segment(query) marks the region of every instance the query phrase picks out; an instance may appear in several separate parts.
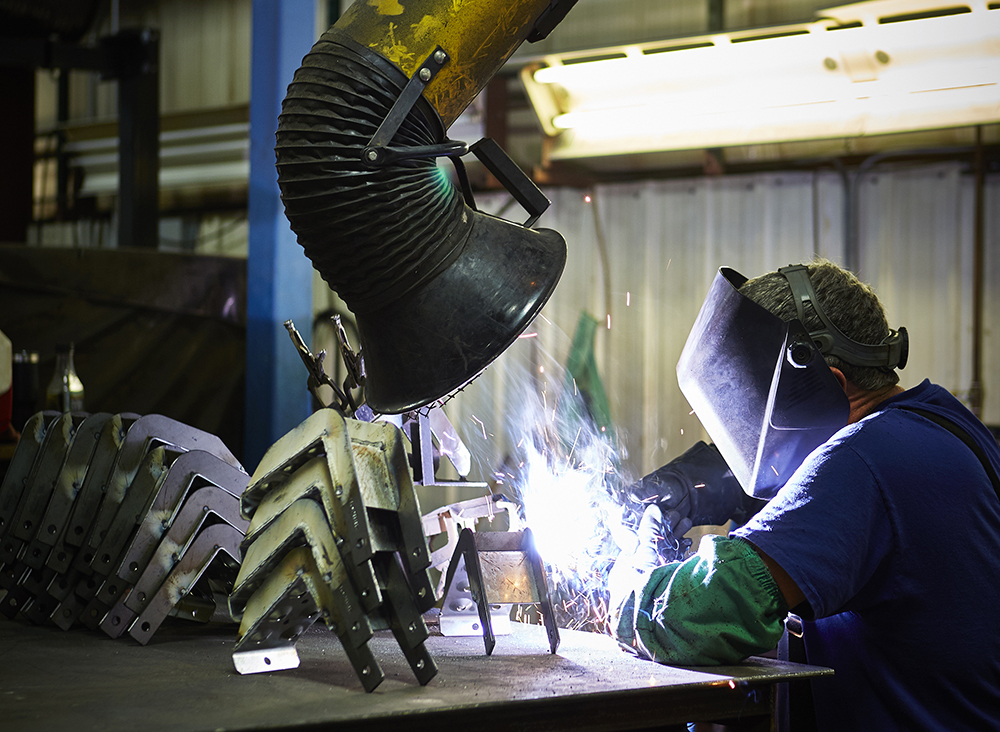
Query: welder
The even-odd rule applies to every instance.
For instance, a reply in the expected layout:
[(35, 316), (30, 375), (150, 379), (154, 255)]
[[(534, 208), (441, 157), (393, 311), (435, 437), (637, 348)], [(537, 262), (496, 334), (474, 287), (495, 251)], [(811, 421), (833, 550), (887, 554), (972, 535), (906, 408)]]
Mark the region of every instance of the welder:
[(719, 270), (677, 365), (680, 387), (745, 492), (769, 502), (729, 536), (705, 536), (693, 556), (664, 564), (657, 559), (653, 537), (664, 532), (665, 515), (654, 500), (641, 519), (639, 548), (618, 560), (609, 582), (613, 606), (612, 629), (622, 645), (651, 660), (679, 665), (728, 664), (776, 648), (790, 613), (800, 617), (807, 662), (836, 672), (810, 682), (815, 724), (819, 730), (979, 730), (1000, 728), (1000, 487), (1000, 449), (989, 430), (947, 390), (926, 380), (905, 392), (895, 370), (905, 365), (908, 345), (905, 329), (891, 330), (876, 294), (852, 274), (828, 261), (790, 266), (750, 280), (728, 268)]

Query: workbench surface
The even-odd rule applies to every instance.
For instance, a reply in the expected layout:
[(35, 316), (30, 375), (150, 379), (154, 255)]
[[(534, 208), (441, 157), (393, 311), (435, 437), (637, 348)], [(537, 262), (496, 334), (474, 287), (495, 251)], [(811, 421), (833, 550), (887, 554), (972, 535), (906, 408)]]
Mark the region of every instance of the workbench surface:
[(296, 644), (302, 662), (297, 669), (242, 677), (235, 672), (231, 656), (236, 637), (236, 626), (166, 622), (146, 646), (82, 629), (66, 632), (25, 622), (0, 620), (0, 727), (6, 732), (47, 732), (51, 730), (130, 732), (241, 730), (447, 730), (463, 725), (482, 730), (599, 730), (634, 729), (688, 721), (770, 714), (770, 690), (775, 682), (829, 673), (826, 669), (755, 658), (737, 667), (689, 669), (663, 666), (627, 655), (607, 636), (563, 630), (557, 654), (551, 655), (543, 628), (516, 623), (513, 635), (498, 636), (494, 653), (487, 657), (481, 637), (454, 638), (433, 634), (425, 643), (440, 672), (426, 687), (419, 686), (390, 632), (381, 631), (368, 643), (387, 676), (374, 693), (365, 694), (336, 637), (317, 623)]

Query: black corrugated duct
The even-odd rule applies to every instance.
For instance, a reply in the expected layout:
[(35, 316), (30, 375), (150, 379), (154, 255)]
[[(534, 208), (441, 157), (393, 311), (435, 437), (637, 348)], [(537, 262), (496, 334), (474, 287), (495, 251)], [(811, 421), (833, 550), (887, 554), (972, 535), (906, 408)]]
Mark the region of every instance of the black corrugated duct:
[[(433, 159), (414, 159), (371, 170), (361, 164), (361, 155), (408, 81), (398, 68), (335, 27), (326, 32), (307, 55), (289, 87), (279, 119), (276, 150), (279, 184), (287, 218), (313, 265), (356, 315), (367, 375), (366, 398), (376, 412), (400, 414), (440, 400), (472, 379), (516, 339), (549, 297), (565, 266), (565, 240), (555, 231), (529, 229), (473, 210)], [(446, 139), (444, 126), (432, 106), (421, 96), (392, 140), (393, 149), (439, 144)]]

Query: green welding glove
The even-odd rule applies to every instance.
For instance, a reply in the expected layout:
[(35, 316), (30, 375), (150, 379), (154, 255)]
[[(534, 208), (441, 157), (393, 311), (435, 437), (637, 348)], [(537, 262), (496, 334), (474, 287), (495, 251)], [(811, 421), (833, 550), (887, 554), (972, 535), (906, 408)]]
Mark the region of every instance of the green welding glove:
[(641, 588), (652, 571), (664, 563), (659, 554), (657, 548), (664, 530), (662, 513), (656, 504), (647, 507), (643, 514), (636, 532), (634, 545), (623, 550), (616, 560), (608, 575), (608, 589), (613, 628), (624, 604), (637, 588)]
[(775, 648), (781, 636), (788, 608), (771, 574), (752, 546), (743, 539), (708, 535), (702, 538), (698, 552), (687, 559), (658, 567), (640, 580), (613, 611), (612, 630), (620, 642), (644, 657), (661, 663), (677, 665), (715, 665), (736, 663), (751, 655)]

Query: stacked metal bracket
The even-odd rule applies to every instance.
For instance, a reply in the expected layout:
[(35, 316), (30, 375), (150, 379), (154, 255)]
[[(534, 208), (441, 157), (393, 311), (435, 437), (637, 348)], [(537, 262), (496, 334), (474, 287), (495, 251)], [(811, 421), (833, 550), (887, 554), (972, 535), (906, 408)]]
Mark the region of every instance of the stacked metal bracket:
[(44, 411), (29, 418), (0, 490), (0, 610), (9, 619), (19, 614), (37, 623), (51, 622), (66, 630), (78, 622), (116, 638), (126, 632), (144, 645), (169, 614), (207, 621), (216, 613), (218, 597), (223, 611), (229, 610), (225, 601), (238, 571), (239, 547), (248, 525), (239, 512), (239, 498), (250, 479), (220, 438), (160, 415), (60, 413)]
[(339, 638), (365, 690), (372, 691), (385, 676), (367, 645), (375, 627), (390, 627), (419, 683), (426, 684), (436, 673), (436, 666), (423, 645), (428, 633), (421, 615), (435, 604), (435, 595), (428, 570), (430, 559), (401, 432), (391, 424), (347, 420), (334, 409), (321, 409), (273, 445), (264, 457), (242, 499), (242, 511), (251, 522), (242, 549), (242, 565), (229, 602), (233, 617), (242, 616), (239, 640), (234, 651), (235, 668), (242, 674), (298, 667), (299, 659), (294, 643), (319, 617)]

